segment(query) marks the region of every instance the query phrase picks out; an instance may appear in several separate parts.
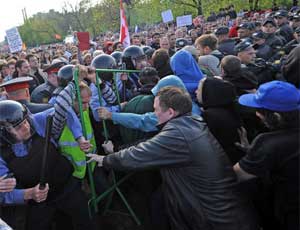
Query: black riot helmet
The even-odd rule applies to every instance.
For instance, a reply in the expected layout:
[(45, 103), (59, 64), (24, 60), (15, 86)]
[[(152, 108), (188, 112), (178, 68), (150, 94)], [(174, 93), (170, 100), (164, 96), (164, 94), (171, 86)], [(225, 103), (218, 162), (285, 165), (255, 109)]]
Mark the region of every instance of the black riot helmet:
[(73, 71), (75, 66), (68, 64), (70, 65), (66, 65), (60, 68), (58, 72), (58, 83), (60, 87), (66, 87), (69, 82), (73, 79)]
[(121, 67), (122, 65), (122, 52), (118, 51), (113, 51), (115, 52), (111, 53), (111, 56), (115, 59), (117, 66), (117, 67)]
[(146, 54), (146, 51), (150, 49), (152, 49), (152, 47), (148, 46), (143, 46), (142, 48), (145, 54)]
[(5, 141), (6, 142), (10, 144), (13, 144), (19, 142), (13, 134), (12, 130), (18, 130), (18, 128), (27, 118), (27, 120), (30, 125), (30, 136), (32, 136), (33, 132), (32, 123), (30, 118), (29, 115), (30, 114), (25, 106), (20, 103), (16, 101), (10, 100), (3, 100), (5, 101), (0, 101), (0, 134), (1, 142)]
[(123, 51), (122, 62), (126, 64), (126, 69), (131, 70), (135, 70), (136, 68), (136, 63), (141, 60), (146, 60), (146, 57), (144, 52), (142, 48), (138, 46), (133, 45), (128, 47)]
[(91, 66), (97, 69), (115, 69), (116, 67), (116, 63), (115, 59), (111, 56), (107, 54), (101, 54), (97, 56), (92, 60)]
[[(111, 56), (106, 54), (101, 54), (97, 56), (92, 60), (91, 66), (95, 68), (96, 69), (116, 69), (117, 67), (115, 59)], [(105, 81), (111, 81), (113, 77), (113, 73), (105, 72), (103, 73), (99, 73), (100, 78)]]

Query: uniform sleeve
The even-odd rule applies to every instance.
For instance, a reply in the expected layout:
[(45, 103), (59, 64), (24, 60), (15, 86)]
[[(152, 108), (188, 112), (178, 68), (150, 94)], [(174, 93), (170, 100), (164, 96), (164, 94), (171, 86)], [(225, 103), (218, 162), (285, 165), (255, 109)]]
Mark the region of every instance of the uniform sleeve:
[(125, 127), (133, 129), (137, 129), (141, 131), (147, 132), (151, 132), (156, 131), (158, 130), (156, 126), (158, 123), (157, 117), (156, 117), (155, 113), (152, 112), (143, 114), (125, 113), (117, 113), (113, 112), (112, 115), (112, 119), (114, 123), (115, 124), (119, 124)]
[(104, 167), (108, 168), (112, 168), (120, 170), (138, 170), (150, 168), (158, 168), (166, 167), (170, 168), (175, 167), (179, 167), (191, 163), (191, 158), (189, 154), (189, 149), (183, 135), (177, 129), (172, 127), (168, 127), (163, 129), (159, 134), (145, 142), (143, 142), (134, 147), (131, 147), (109, 155), (105, 157), (103, 163)]
[(75, 139), (79, 139), (78, 138), (83, 136), (83, 133), (81, 124), (80, 120), (73, 109), (71, 108), (70, 108), (67, 113), (67, 118), (66, 122), (68, 127), (71, 131)]
[(60, 92), (56, 99), (56, 102), (54, 106), (55, 110), (54, 116), (53, 117), (52, 130), (52, 134), (53, 138), (57, 140), (59, 137), (64, 127), (66, 119), (67, 119), (67, 114), (72, 108), (72, 104), (74, 96), (75, 97), (74, 93), (75, 89), (75, 86), (73, 82), (70, 82), (65, 89)]
[(24, 190), (22, 189), (14, 189), (13, 191), (6, 193), (1, 193), (2, 199), (2, 203), (5, 204), (23, 204), (25, 202), (24, 199)]
[[(14, 189), (14, 190), (10, 192), (0, 193), (0, 203), (9, 204), (17, 204), (24, 203), (24, 190), (22, 189)], [(10, 172), (9, 171), (9, 170), (6, 163), (2, 158), (0, 155), (0, 176), (2, 176)]]
[[(102, 95), (104, 99), (108, 104), (112, 104), (116, 102), (117, 100), (117, 98), (114, 92), (111, 88), (111, 87), (106, 84), (103, 85), (105, 85), (103, 89), (102, 90)], [(97, 97), (98, 95), (98, 90), (97, 92)]]
[[(90, 106), (92, 110), (93, 116), (96, 121), (100, 121), (101, 120), (98, 115), (97, 110), (99, 107), (100, 109), (100, 104), (99, 100), (98, 93), (96, 86), (93, 84), (91, 84), (92, 96), (91, 100), (90, 101)], [(119, 112), (120, 110), (119, 106), (113, 106), (109, 104), (102, 98), (101, 99), (101, 107), (105, 107), (108, 111), (113, 112)]]

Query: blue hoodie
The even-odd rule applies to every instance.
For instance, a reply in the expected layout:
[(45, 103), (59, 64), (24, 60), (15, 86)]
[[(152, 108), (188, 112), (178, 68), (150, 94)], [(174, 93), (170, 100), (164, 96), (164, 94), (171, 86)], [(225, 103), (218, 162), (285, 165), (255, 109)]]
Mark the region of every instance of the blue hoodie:
[(176, 52), (171, 58), (170, 62), (171, 68), (175, 75), (179, 77), (183, 82), (191, 96), (194, 101), (196, 97), (195, 92), (198, 86), (199, 82), (203, 77), (203, 74), (200, 69), (197, 63), (193, 57), (189, 52), (184, 50), (179, 50), (181, 51)]

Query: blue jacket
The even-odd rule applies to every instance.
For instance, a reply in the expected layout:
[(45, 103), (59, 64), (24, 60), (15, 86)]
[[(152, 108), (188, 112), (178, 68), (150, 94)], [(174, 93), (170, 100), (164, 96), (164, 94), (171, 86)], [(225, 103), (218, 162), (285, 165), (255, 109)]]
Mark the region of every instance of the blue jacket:
[(183, 82), (186, 87), (187, 90), (190, 94), (193, 100), (194, 99), (196, 98), (195, 92), (198, 86), (199, 82), (203, 77), (203, 74), (194, 58), (193, 57), (189, 52), (184, 50), (179, 50), (181, 51), (176, 52), (171, 58), (170, 62), (171, 68), (175, 75), (179, 77)]

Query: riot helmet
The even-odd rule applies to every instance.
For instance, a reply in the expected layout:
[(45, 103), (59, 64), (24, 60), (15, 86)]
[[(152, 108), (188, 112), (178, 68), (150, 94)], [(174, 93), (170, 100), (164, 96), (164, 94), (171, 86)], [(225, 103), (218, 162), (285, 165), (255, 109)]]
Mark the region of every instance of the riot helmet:
[(22, 142), (27, 140), (34, 134), (34, 130), (30, 116), (31, 115), (27, 108), (19, 102), (11, 100), (0, 101), (0, 132), (1, 142), (6, 142), (9, 144), (13, 144)]
[(68, 65), (66, 65), (60, 68), (58, 72), (58, 83), (60, 87), (66, 87), (69, 82), (73, 79), (73, 71), (75, 66), (70, 64)]
[[(111, 56), (107, 54), (101, 54), (97, 56), (92, 60), (91, 66), (95, 68), (96, 69), (116, 69), (117, 65), (115, 59)], [(111, 81), (113, 77), (113, 73), (109, 72), (103, 72), (99, 73), (100, 78), (105, 81)]]
[(117, 67), (121, 67), (122, 65), (122, 52), (118, 51), (114, 51), (111, 55), (115, 60), (117, 65)]
[(153, 48), (149, 46), (143, 46), (142, 48), (144, 52), (145, 54), (147, 50), (152, 49)]
[(142, 48), (141, 47), (132, 45), (132, 46), (127, 47), (123, 52), (122, 61), (126, 65), (126, 69), (130, 70), (141, 69), (146, 66), (146, 57)]

